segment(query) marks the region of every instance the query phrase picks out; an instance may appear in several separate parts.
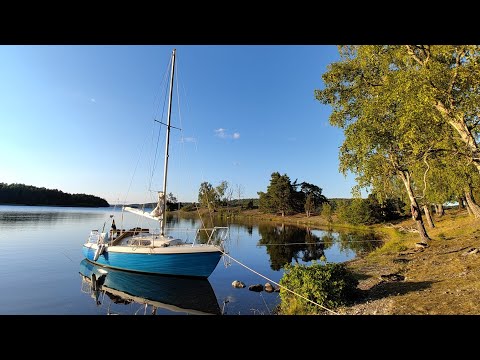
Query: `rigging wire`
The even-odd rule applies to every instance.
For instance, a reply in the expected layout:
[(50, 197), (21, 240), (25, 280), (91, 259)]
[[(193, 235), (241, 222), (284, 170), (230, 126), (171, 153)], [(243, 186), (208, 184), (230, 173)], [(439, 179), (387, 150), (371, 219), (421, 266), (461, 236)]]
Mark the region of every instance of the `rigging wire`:
[[(180, 164), (181, 170), (185, 170), (184, 165), (187, 163), (186, 158), (187, 160), (185, 145), (186, 141), (184, 137), (183, 124), (183, 120), (181, 111), (180, 96), (180, 83), (183, 90), (187, 112), (189, 111), (189, 104), (186, 89), (181, 77), (183, 73), (181, 71), (181, 61), (180, 57), (177, 61), (177, 79), (176, 86), (178, 110), (178, 114), (179, 118), (181, 135), (180, 137), (181, 147), (181, 153), (183, 160)], [(205, 223), (201, 215), (199, 208), (195, 200), (194, 203), (197, 213), (202, 223), (203, 228), (206, 228)], [(195, 146), (195, 152), (198, 153), (198, 147), (196, 134), (194, 129), (192, 129), (193, 135), (193, 142)], [(191, 176), (190, 177), (191, 172), (183, 171), (183, 173), (189, 174), (190, 185), (193, 182)], [(211, 219), (211, 224), (213, 227), (213, 219), (210, 214)], [(204, 179), (202, 171), (202, 180)]]
[[(158, 110), (157, 108), (157, 115), (154, 108), (153, 120), (152, 139), (152, 148), (154, 143), (155, 128), (156, 122), (162, 123), (164, 121), (165, 113), (165, 109), (167, 101), (168, 89), (167, 82), (168, 74), (168, 70), (171, 66), (172, 59), (171, 58), (167, 65), (161, 84), (163, 87), (164, 98), (160, 120), (160, 122), (157, 118)], [(155, 150), (152, 155), (151, 170), (150, 180), (148, 186), (148, 191), (150, 192), (152, 191), (151, 187), (152, 185), (153, 179), (157, 165), (159, 148), (161, 133), (161, 125), (158, 130), (158, 134), (157, 139), (155, 146)], [(158, 103), (158, 108), (160, 105)]]
[(264, 304), (267, 310), (269, 315), (271, 315), (271, 312), (261, 292), (259, 293), (261, 298), (262, 298)]
[[(127, 200), (131, 190), (134, 178), (135, 178), (145, 147), (146, 142), (141, 141), (141, 145), (140, 150), (138, 154), (136, 163), (124, 198), (123, 205), (127, 204)], [(159, 109), (160, 105), (160, 97), (161, 89), (165, 87), (164, 83), (166, 83), (168, 72), (169, 65), (171, 61), (170, 60), (164, 72), (163, 77), (159, 85), (159, 88), (154, 97), (153, 112), (153, 118), (155, 119)], [(122, 206), (121, 221), (121, 227), (123, 228), (124, 215), (124, 211)], [(148, 189), (149, 192), (154, 171), (154, 167), (152, 164), (152, 173)], [(164, 112), (165, 104), (165, 99), (162, 112), (162, 118)], [(154, 135), (154, 128), (152, 134), (152, 140)], [(158, 105), (154, 104), (158, 101)], [(154, 156), (156, 157), (156, 153)]]

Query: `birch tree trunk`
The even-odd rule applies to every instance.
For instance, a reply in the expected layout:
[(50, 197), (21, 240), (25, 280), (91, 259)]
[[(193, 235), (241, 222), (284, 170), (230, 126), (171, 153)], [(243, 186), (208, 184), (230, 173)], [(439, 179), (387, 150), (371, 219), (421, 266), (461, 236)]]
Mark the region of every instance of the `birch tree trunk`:
[(445, 213), (443, 206), (443, 204), (437, 204), (438, 208), (438, 213), (439, 217), (443, 216)]
[(420, 209), (417, 201), (414, 195), (413, 190), (411, 186), (411, 182), (410, 175), (408, 170), (399, 170), (398, 174), (405, 186), (410, 202), (412, 218), (415, 222), (421, 239), (421, 242), (427, 244), (430, 239), (426, 231), (423, 221)]
[(468, 212), (469, 217), (470, 216), (474, 216), (472, 211), (469, 206), (467, 202), (465, 206)]
[(473, 164), (477, 169), (480, 173), (480, 149), (473, 135), (466, 122), (462, 113), (455, 112), (455, 109), (449, 108), (441, 101), (437, 101), (436, 106), (437, 110), (442, 114), (445, 119), (456, 131), (471, 153), (471, 160)]
[(423, 206), (426, 218), (430, 228), (434, 228), (435, 226), (432, 218), (430, 212), (429, 205), (425, 205)]
[(472, 194), (471, 188), (469, 187), (467, 188), (465, 188), (465, 196), (467, 203), (468, 206), (470, 210), (473, 214), (475, 218), (480, 218), (480, 207), (476, 204)]

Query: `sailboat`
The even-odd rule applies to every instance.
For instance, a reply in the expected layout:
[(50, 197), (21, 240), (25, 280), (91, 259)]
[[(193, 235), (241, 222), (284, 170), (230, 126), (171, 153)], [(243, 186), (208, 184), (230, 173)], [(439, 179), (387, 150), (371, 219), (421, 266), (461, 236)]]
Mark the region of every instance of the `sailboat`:
[[(117, 228), (112, 214), (112, 226), (110, 232), (92, 230), (83, 246), (83, 254), (87, 260), (95, 264), (116, 269), (145, 273), (204, 278), (209, 277), (216, 267), (224, 251), (223, 245), (229, 229), (225, 227), (214, 227), (210, 229), (198, 229), (193, 241), (177, 238), (166, 234), (166, 202), (170, 130), (173, 87), (174, 81), (176, 49), (172, 51), (170, 78), (169, 98), (167, 115), (166, 134), (163, 181), (163, 191), (158, 191), (158, 198), (156, 207), (151, 211), (125, 206), (121, 209), (141, 216), (158, 221), (160, 226), (160, 232), (138, 227), (127, 230)], [(201, 232), (208, 235), (207, 241), (202, 243), (196, 239)]]
[(127, 307), (134, 304), (145, 306), (145, 312), (152, 314), (159, 314), (163, 311), (197, 315), (220, 315), (221, 311), (214, 291), (208, 279), (156, 275), (152, 274), (145, 274), (105, 268), (83, 259), (80, 264), (80, 273), (82, 280), (82, 292), (89, 294), (95, 300), (96, 306), (108, 307), (107, 311), (120, 310), (123, 306)]

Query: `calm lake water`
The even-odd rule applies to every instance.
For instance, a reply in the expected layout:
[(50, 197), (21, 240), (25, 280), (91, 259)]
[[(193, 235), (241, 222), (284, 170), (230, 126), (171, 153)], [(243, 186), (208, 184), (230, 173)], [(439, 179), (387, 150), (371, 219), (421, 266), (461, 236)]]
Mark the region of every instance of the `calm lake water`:
[[(81, 248), (91, 229), (109, 229), (111, 213), (114, 217), (118, 228), (145, 227), (158, 228), (158, 223), (126, 213), (110, 208), (82, 208), (26, 206), (0, 206), (0, 289), (0, 314), (99, 314), (137, 314), (180, 315), (202, 313), (232, 315), (270, 315), (280, 300), (278, 292), (270, 293), (248, 291), (248, 285), (265, 284), (267, 280), (224, 256), (208, 280), (197, 280), (145, 275), (107, 269), (107, 274), (96, 287), (89, 281), (93, 265), (83, 260)], [(381, 243), (370, 233), (342, 233), (296, 227), (291, 225), (243, 223), (216, 223), (215, 225), (230, 227), (227, 248), (231, 256), (255, 271), (276, 282), (282, 278), (284, 264), (297, 262), (306, 265), (312, 261), (342, 262), (354, 258), (358, 253), (370, 251)], [(183, 229), (200, 227), (200, 220), (171, 218), (166, 226), (182, 236)], [(246, 283), (247, 288), (233, 288), (231, 284), (235, 279)]]

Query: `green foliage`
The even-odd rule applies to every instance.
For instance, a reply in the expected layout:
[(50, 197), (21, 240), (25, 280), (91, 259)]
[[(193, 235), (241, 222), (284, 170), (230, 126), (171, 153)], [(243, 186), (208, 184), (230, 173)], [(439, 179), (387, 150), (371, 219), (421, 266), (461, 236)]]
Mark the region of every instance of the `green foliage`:
[(355, 225), (368, 225), (398, 219), (405, 216), (404, 209), (405, 203), (399, 199), (387, 199), (381, 204), (373, 194), (370, 194), (366, 199), (356, 198), (348, 202), (344, 202), (339, 205), (337, 209), (337, 217), (343, 222)]
[(229, 186), (228, 182), (226, 181), (222, 181), (219, 185), (215, 187), (216, 200), (226, 202), (229, 200), (226, 197), (225, 199), (225, 195)]
[[(301, 212), (304, 207), (308, 217), (312, 212), (313, 212), (320, 208), (322, 204), (328, 201), (326, 197), (322, 193), (322, 189), (316, 185), (305, 182), (298, 184), (297, 185), (296, 181), (291, 185), (295, 188), (300, 187), (300, 191), (296, 191), (296, 197), (295, 208), (297, 212)], [(308, 200), (308, 213), (306, 206)]]
[[(274, 214), (280, 213), (283, 216), (290, 214), (303, 212), (305, 209), (307, 216), (323, 203), (327, 201), (326, 197), (321, 194), (322, 189), (315, 185), (304, 182), (297, 184), (297, 180), (292, 184), (287, 174), (281, 175), (277, 172), (273, 172), (271, 176), (270, 184), (267, 188), (267, 192), (258, 192), (259, 198), (259, 207), (261, 211)], [(307, 197), (309, 202), (306, 208)], [(301, 190), (296, 190), (298, 186)]]
[(0, 183), (0, 203), (7, 204), (41, 205), (62, 206), (95, 207), (106, 207), (110, 206), (106, 200), (97, 196), (82, 194), (75, 194), (65, 193), (59, 190), (55, 189), (54, 190), (21, 184), (12, 184)]
[(383, 203), (379, 204), (379, 210), (381, 213), (380, 221), (389, 221), (399, 219), (405, 217), (406, 213), (404, 209), (406, 204), (402, 199), (398, 198), (395, 199), (387, 198)]
[(280, 213), (284, 216), (293, 210), (293, 198), (294, 190), (290, 182), (290, 179), (287, 174), (281, 175), (277, 172), (273, 172), (271, 176), (270, 184), (267, 188), (267, 193), (259, 192), (259, 206), (260, 210), (270, 213)]
[(198, 201), (201, 205), (202, 206), (207, 207), (209, 203), (213, 201), (215, 197), (215, 193), (212, 185), (208, 182), (202, 182), (200, 185), (198, 197)]
[(229, 187), (228, 181), (222, 181), (218, 186), (214, 187), (211, 183), (207, 182), (202, 182), (200, 185), (198, 197), (198, 201), (202, 207), (206, 207), (210, 210), (214, 211), (221, 205), (227, 205), (229, 200), (229, 196), (225, 196)]
[(188, 204), (186, 205), (181, 207), (180, 210), (185, 212), (189, 212), (197, 210), (197, 206), (196, 208), (195, 204)]
[(328, 202), (331, 206), (333, 211), (336, 212), (337, 208), (342, 204), (349, 204), (351, 201), (351, 199), (343, 198), (330, 198), (328, 201)]
[(199, 189), (198, 200), (200, 204), (202, 207), (206, 207), (210, 210), (215, 210), (216, 204), (218, 204), (219, 200), (217, 193), (213, 187), (209, 182), (202, 182)]
[(172, 194), (171, 192), (167, 194), (167, 203), (169, 203), (169, 202), (173, 204), (174, 204), (178, 203), (177, 199), (173, 194), (173, 192)]
[(327, 202), (323, 204), (322, 207), (321, 215), (326, 219), (328, 223), (332, 223), (333, 219), (332, 217), (333, 215), (333, 210), (331, 205)]
[[(429, 237), (424, 228), (417, 200), (426, 190), (428, 184), (424, 179), (425, 170), (421, 164), (432, 154), (438, 154), (455, 151), (451, 125), (443, 120), (436, 105), (439, 99), (426, 76), (430, 70), (418, 64), (409, 52), (408, 47), (402, 46), (364, 45), (366, 46), (343, 46), (338, 48), (342, 59), (329, 65), (328, 71), (322, 75), (325, 85), (324, 89), (315, 91), (315, 96), (319, 101), (332, 107), (332, 111), (329, 120), (332, 125), (343, 129), (345, 138), (340, 150), (340, 171), (345, 174), (351, 172), (356, 175), (357, 189), (368, 188), (381, 196), (381, 200), (388, 197), (398, 197), (396, 182), (402, 182), (418, 226), (422, 240), (426, 241)], [(351, 210), (358, 216), (352, 222), (370, 222), (369, 207), (358, 201)], [(436, 72), (441, 81), (441, 74)]]
[[(317, 303), (330, 309), (334, 309), (340, 306), (347, 305), (354, 297), (358, 281), (345, 265), (340, 263), (330, 263), (324, 264), (314, 263), (309, 266), (298, 264), (285, 266), (285, 271), (280, 281), (281, 285)], [(280, 309), (281, 314), (314, 314), (323, 311), (321, 308), (281, 288), (280, 295), (281, 300)]]
[(304, 206), (307, 217), (309, 217), (314, 210), (314, 206), (315, 207), (312, 194), (308, 194), (305, 201), (305, 205)]
[(351, 201), (341, 201), (343, 202), (339, 202), (336, 208), (335, 213), (336, 213), (338, 218), (341, 222), (348, 223), (349, 221), (349, 209)]
[(330, 124), (344, 129), (345, 139), (340, 151), (340, 170), (344, 173), (350, 171), (356, 174), (359, 187), (370, 187), (384, 197), (398, 197), (394, 176), (402, 172), (407, 176), (405, 187), (411, 187), (413, 192), (425, 203), (443, 203), (456, 200), (475, 179), (472, 171), (480, 173), (480, 162), (478, 141), (480, 130), (478, 116), (480, 112), (480, 47), (475, 45), (363, 45), (361, 46), (339, 46), (341, 60), (330, 65), (323, 77), (325, 88), (315, 92), (316, 98), (323, 103), (331, 105), (333, 110), (330, 119)]
[(355, 225), (361, 225), (359, 224), (369, 225), (375, 223), (376, 221), (375, 215), (368, 201), (364, 199), (357, 198), (352, 201), (349, 207), (348, 218), (348, 223)]
[(480, 161), (478, 154), (480, 150), (478, 146), (479, 123), (478, 119), (480, 99), (480, 69), (478, 65), (480, 57), (480, 45), (407, 45), (403, 50), (408, 56), (409, 62), (405, 63), (405, 70), (411, 73), (410, 87), (409, 91), (414, 94), (417, 99), (425, 99), (441, 120), (450, 127), (455, 137), (462, 145), (456, 157), (463, 157), (470, 161), (480, 170)]

